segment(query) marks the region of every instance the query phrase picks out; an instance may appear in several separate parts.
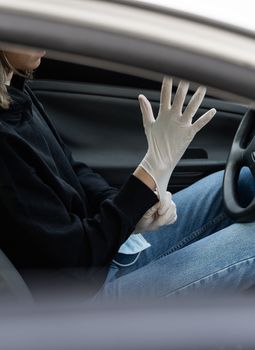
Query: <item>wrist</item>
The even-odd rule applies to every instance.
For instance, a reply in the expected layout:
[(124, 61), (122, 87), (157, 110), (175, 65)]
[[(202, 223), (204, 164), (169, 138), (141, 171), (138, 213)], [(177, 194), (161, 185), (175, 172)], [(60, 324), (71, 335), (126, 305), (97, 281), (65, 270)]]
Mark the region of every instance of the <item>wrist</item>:
[(156, 184), (154, 180), (147, 171), (143, 168), (139, 166), (138, 166), (134, 172), (133, 175), (139, 179), (141, 181), (148, 187), (153, 191), (157, 190), (156, 189)]

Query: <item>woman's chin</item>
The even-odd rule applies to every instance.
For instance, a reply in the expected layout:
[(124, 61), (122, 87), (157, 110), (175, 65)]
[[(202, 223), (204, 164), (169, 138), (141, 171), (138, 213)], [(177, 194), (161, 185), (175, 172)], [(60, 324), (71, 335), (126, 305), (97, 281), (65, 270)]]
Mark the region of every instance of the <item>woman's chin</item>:
[(27, 65), (27, 70), (30, 71), (32, 71), (36, 69), (40, 66), (41, 60), (41, 58), (38, 58), (35, 62), (31, 63), (28, 67)]

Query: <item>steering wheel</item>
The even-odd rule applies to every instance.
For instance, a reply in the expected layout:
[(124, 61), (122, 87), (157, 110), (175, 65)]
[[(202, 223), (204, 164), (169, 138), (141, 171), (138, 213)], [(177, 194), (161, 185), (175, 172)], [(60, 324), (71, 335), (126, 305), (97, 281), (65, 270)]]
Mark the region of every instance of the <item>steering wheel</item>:
[(247, 111), (242, 120), (236, 133), (228, 158), (225, 170), (223, 185), (223, 198), (225, 207), (228, 214), (232, 219), (238, 222), (247, 222), (255, 220), (255, 198), (245, 207), (241, 206), (238, 193), (238, 180), (241, 168), (245, 166), (249, 167), (254, 177), (255, 175), (255, 111), (251, 109)]

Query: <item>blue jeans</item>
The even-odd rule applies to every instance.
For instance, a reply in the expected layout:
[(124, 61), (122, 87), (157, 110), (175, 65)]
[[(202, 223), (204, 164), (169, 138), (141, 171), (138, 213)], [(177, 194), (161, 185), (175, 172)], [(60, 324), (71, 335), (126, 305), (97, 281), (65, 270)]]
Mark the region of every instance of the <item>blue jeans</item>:
[[(227, 216), (224, 210), (222, 192), (223, 172), (218, 172), (203, 179), (174, 195), (173, 199), (177, 207), (178, 218), (175, 224), (163, 227), (155, 232), (144, 233), (144, 237), (151, 243), (151, 247), (137, 255), (128, 255), (118, 254), (111, 265), (107, 278), (103, 287), (96, 296), (100, 299), (122, 300), (124, 298), (157, 298), (163, 298), (178, 294), (199, 293), (206, 290), (212, 292), (227, 290), (236, 291), (241, 291), (255, 285), (255, 223), (234, 223)], [(255, 183), (254, 179), (248, 170), (243, 169), (239, 181), (239, 190), (244, 206), (255, 196)]]

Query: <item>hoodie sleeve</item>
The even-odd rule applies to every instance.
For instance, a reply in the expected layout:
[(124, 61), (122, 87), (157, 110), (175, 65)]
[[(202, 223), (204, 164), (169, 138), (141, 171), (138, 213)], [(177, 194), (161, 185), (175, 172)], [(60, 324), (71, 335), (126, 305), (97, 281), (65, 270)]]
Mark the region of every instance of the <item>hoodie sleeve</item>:
[[(72, 267), (76, 266), (99, 267), (107, 266), (122, 244), (133, 231), (136, 224), (147, 210), (155, 204), (158, 200), (156, 196), (148, 187), (132, 175), (114, 197), (103, 200), (100, 204), (98, 211), (93, 217), (83, 217), (72, 210), (69, 203), (65, 201), (64, 196), (59, 193), (39, 176), (36, 169), (36, 154), (28, 156), (23, 147), (13, 136), (9, 137), (0, 133), (0, 143), (1, 147), (0, 158), (0, 200), (2, 227), (8, 227), (8, 231), (2, 231), (1, 236), (2, 245), (8, 253), (9, 257), (19, 266), (62, 267)], [(33, 166), (30, 164), (33, 157)]]

